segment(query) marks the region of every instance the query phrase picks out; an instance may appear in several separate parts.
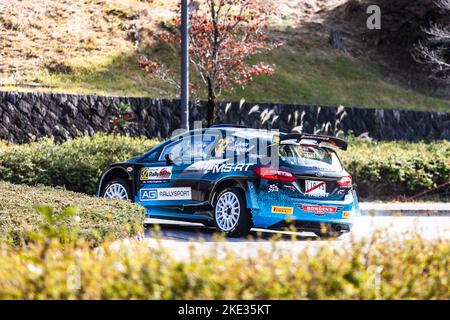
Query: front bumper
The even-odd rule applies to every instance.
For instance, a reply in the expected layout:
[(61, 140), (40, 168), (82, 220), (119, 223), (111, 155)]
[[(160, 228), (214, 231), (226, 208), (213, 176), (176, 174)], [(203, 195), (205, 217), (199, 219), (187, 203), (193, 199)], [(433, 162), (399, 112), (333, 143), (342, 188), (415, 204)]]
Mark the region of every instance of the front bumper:
[(359, 209), (357, 197), (355, 192), (348, 194), (344, 200), (306, 199), (293, 196), (287, 192), (281, 191), (272, 192), (257, 189), (253, 183), (249, 183), (246, 196), (247, 200), (247, 207), (252, 210), (252, 217), (254, 226), (260, 228), (265, 228), (280, 229), (288, 226), (293, 225), (302, 230), (309, 231), (316, 231), (320, 230), (321, 224), (329, 224), (335, 229), (342, 230), (342, 232), (350, 231), (354, 217), (359, 215)]

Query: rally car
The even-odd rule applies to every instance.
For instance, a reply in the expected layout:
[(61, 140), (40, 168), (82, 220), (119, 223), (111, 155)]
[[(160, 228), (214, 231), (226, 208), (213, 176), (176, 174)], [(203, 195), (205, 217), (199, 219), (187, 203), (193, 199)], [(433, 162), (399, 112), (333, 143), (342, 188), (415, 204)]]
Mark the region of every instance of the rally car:
[(240, 126), (219, 125), (208, 128), (192, 130), (168, 139), (147, 152), (122, 163), (113, 164), (104, 171), (99, 179), (97, 197), (134, 201), (145, 207), (148, 217), (201, 223), (207, 226), (214, 226), (223, 233), (233, 236), (245, 236), (252, 227), (259, 228), (281, 229), (294, 226), (299, 231), (313, 232), (321, 237), (336, 237), (351, 230), (353, 217), (359, 214), (358, 201), (351, 175), (345, 170), (335, 149), (347, 150), (347, 142), (334, 137), (301, 133), (283, 133), (245, 128)]

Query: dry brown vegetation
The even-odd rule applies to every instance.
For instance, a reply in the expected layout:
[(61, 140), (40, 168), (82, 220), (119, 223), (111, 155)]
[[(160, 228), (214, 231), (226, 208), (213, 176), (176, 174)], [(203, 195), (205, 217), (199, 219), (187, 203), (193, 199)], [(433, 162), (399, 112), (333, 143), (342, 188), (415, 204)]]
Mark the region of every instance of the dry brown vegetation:
[(163, 1), (153, 1), (85, 0), (49, 0), (43, 1), (23, 0), (0, 0), (0, 52), (1, 56), (0, 65), (1, 83), (6, 84), (33, 82), (37, 72), (46, 69), (50, 72), (63, 73), (69, 73), (73, 71), (67, 61), (73, 59), (80, 60), (87, 59), (92, 60), (101, 59), (105, 56), (123, 51), (133, 50), (136, 38), (136, 29), (143, 35), (154, 27), (157, 22), (171, 14), (170, 6)]
[[(22, 0), (0, 0), (0, 64), (1, 84), (16, 84), (33, 82), (33, 76), (42, 69), (57, 73), (69, 73), (74, 71), (66, 61), (76, 59), (100, 60), (105, 56), (125, 51), (133, 51), (138, 44), (149, 46), (153, 41), (153, 32), (159, 28), (159, 22), (168, 20), (173, 14), (177, 1), (150, 0), (151, 1), (135, 0), (128, 1), (112, 0), (48, 0), (44, 1)], [(320, 23), (321, 17), (313, 14), (345, 1), (306, 0), (308, 1), (282, 1), (279, 7), (280, 17), (272, 22), (276, 26), (281, 27), (288, 22), (291, 28), (296, 28), (307, 20)], [(303, 41), (305, 34), (281, 33), (277, 35), (281, 40), (292, 42), (298, 37)]]
[[(161, 28), (170, 28), (170, 20), (179, 1), (173, 0), (48, 0), (42, 1), (22, 0), (0, 0), (0, 88), (11, 90), (32, 90), (109, 95), (149, 96), (170, 98), (178, 96), (176, 89), (159, 79), (151, 79), (138, 66), (139, 55), (144, 54), (154, 60), (160, 60), (176, 72), (178, 68), (178, 55), (154, 39)], [(415, 78), (410, 75), (411, 63), (404, 60), (408, 52), (395, 49), (396, 56), (386, 46), (377, 47), (374, 43), (379, 38), (367, 38), (364, 29), (366, 14), (364, 8), (366, 0), (272, 0), (277, 6), (277, 15), (271, 19), (271, 37), (284, 44), (281, 48), (262, 58), (263, 62), (277, 65), (273, 76), (261, 76), (244, 89), (239, 88), (234, 92), (227, 92), (218, 99), (270, 101), (288, 103), (303, 103), (374, 107), (403, 108), (448, 111), (450, 107), (449, 101), (432, 97), (429, 92), (444, 96), (448, 89), (429, 88), (420, 81), (420, 72)], [(341, 32), (345, 52), (331, 48), (329, 43), (330, 29)], [(194, 71), (190, 79), (197, 85), (202, 86), (198, 76)], [(195, 98), (206, 98), (206, 90), (200, 90)]]

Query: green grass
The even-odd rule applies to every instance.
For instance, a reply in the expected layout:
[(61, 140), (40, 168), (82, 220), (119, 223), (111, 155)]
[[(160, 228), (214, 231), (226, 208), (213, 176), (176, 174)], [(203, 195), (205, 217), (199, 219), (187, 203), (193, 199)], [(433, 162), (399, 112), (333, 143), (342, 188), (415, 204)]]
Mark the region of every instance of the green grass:
[(37, 77), (38, 82), (49, 87), (54, 91), (71, 93), (125, 96), (147, 96), (158, 97), (167, 95), (167, 84), (160, 80), (151, 80), (147, 74), (141, 70), (138, 64), (138, 56), (133, 52), (125, 52), (112, 56), (106, 56), (95, 61), (73, 60), (65, 62), (73, 71), (69, 74), (55, 73), (50, 73), (46, 70), (40, 72)]
[[(381, 75), (361, 62), (348, 56), (337, 54), (317, 54), (309, 49), (298, 49), (294, 51), (280, 49), (262, 58), (265, 62), (276, 64), (276, 71), (272, 76), (256, 76), (254, 82), (243, 88), (239, 88), (232, 92), (226, 92), (219, 98), (225, 100), (239, 100), (244, 97), (246, 101), (310, 104), (340, 105), (362, 107), (374, 107), (431, 111), (450, 111), (450, 101), (422, 94), (385, 81)], [(42, 71), (37, 77), (38, 82), (56, 92), (80, 93), (106, 95), (160, 97), (177, 97), (178, 93), (174, 87), (158, 79), (153, 80), (137, 65), (138, 56), (133, 50), (112, 56), (106, 56), (95, 61), (77, 60), (65, 61), (72, 71), (69, 75)], [(177, 77), (179, 67), (177, 56), (166, 47), (161, 46), (148, 51), (148, 56), (152, 59), (162, 61), (168, 66), (172, 66)], [(191, 79), (203, 89), (203, 84), (199, 82), (199, 77), (192, 72)], [(196, 98), (206, 98), (205, 90), (200, 90)]]
[(235, 100), (243, 97), (248, 101), (275, 101), (285, 103), (316, 104), (335, 105), (341, 104), (347, 106), (410, 109), (428, 111), (432, 110), (439, 111), (450, 111), (450, 102), (445, 100), (431, 97), (384, 81), (382, 76), (371, 70), (355, 59), (341, 55), (320, 56), (295, 52), (288, 52), (280, 50), (263, 59), (267, 62), (277, 65), (275, 74), (271, 76), (260, 76), (256, 78), (255, 82), (226, 96), (226, 98)]

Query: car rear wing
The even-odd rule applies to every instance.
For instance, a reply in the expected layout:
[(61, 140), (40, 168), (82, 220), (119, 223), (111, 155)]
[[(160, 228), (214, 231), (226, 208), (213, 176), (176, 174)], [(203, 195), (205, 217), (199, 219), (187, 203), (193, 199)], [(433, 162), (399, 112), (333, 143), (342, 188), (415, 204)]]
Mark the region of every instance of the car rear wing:
[(339, 148), (343, 150), (347, 150), (348, 144), (346, 141), (335, 137), (320, 135), (306, 134), (295, 133), (291, 134), (279, 135), (279, 141), (294, 140), (298, 141), (296, 142), (300, 142), (303, 140), (309, 140), (316, 143), (319, 147), (321, 143), (323, 143), (328, 144), (335, 147)]

